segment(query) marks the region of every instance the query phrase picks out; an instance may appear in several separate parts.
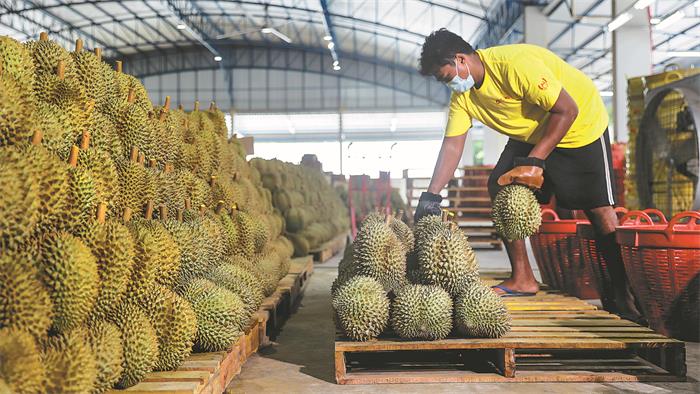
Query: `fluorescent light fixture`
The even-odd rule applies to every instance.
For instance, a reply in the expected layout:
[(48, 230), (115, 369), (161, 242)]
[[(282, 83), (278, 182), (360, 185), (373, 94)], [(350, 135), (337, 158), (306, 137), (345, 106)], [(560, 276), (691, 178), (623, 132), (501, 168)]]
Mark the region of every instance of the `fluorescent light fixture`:
[(288, 43), (292, 42), (290, 38), (286, 35), (277, 30), (277, 29), (269, 27), (265, 27), (261, 29), (261, 32), (265, 34), (271, 34), (275, 36)]
[(330, 41), (332, 42), (329, 42), (327, 46), (330, 50), (334, 49), (335, 45), (334, 42)]
[(326, 41), (330, 41), (332, 40), (332, 36), (328, 35), (326, 35), (322, 38)]
[(646, 8), (650, 6), (656, 0), (639, 0), (634, 4), (634, 8), (638, 10), (641, 10)]
[(337, 66), (339, 65), (339, 61), (337, 60), (336, 59), (333, 63), (333, 66)]
[(272, 29), (268, 27), (265, 27), (261, 29), (261, 32), (267, 34), (268, 34), (272, 33)]
[(609, 33), (610, 32), (612, 32), (625, 24), (632, 19), (632, 14), (628, 12), (623, 12), (625, 13), (620, 14), (607, 25)]
[(186, 24), (180, 23), (176, 25), (176, 28), (179, 30), (183, 30), (187, 28)]
[(395, 117), (394, 116), (391, 120), (390, 127), (390, 132), (395, 132), (397, 129), (398, 119)]
[(652, 18), (651, 17), (650, 22), (652, 25), (656, 25), (661, 22), (661, 19), (659, 18)]
[(222, 57), (220, 56), (215, 56), (214, 59), (214, 61), (219, 62), (223, 61), (222, 60)]
[(663, 30), (669, 27), (678, 21), (685, 17), (685, 13), (681, 10), (680, 10), (669, 16), (660, 22), (655, 26), (658, 29)]
[(692, 58), (700, 58), (700, 51), (659, 51), (656, 53), (670, 57)]
[(610, 97), (614, 96), (614, 93), (611, 91), (600, 91), (601, 98), (602, 97)]
[(341, 70), (341, 67), (339, 65), (335, 65), (334, 67), (333, 65), (333, 70), (337, 71)]

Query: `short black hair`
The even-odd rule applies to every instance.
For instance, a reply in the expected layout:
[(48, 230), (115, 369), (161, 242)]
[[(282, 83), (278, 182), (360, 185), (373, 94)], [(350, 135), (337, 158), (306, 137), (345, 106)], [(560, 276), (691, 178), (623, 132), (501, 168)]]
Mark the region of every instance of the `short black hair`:
[(420, 73), (423, 75), (433, 75), (437, 72), (439, 68), (447, 64), (452, 64), (457, 53), (470, 54), (474, 53), (473, 47), (458, 35), (444, 28), (434, 31), (426, 38), (422, 48), (420, 60)]

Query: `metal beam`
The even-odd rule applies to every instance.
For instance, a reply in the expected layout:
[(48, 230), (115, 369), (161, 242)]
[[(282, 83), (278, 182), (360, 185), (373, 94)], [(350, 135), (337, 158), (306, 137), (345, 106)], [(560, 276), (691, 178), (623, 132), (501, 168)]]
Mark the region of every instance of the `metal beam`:
[(327, 33), (331, 38), (329, 45), (332, 43), (333, 47), (329, 47), (330, 52), (332, 57), (334, 61), (334, 68), (337, 61), (339, 63), (338, 55), (335, 46), (339, 44), (334, 28), (331, 18), (327, 0), (319, 0), (323, 11), (325, 26)]
[(214, 36), (223, 33), (223, 30), (217, 25), (211, 21), (207, 14), (203, 13), (199, 7), (194, 1), (184, 0), (165, 0), (165, 3), (174, 15), (187, 26), (187, 28), (194, 38), (212, 54), (215, 56), (221, 57), (220, 53), (212, 44), (209, 40)]

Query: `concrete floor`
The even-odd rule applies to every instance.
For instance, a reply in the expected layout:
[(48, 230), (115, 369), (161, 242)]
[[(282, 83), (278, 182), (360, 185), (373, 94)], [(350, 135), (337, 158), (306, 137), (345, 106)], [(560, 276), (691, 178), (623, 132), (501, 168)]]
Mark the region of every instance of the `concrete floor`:
[[(316, 267), (299, 310), (285, 325), (275, 344), (264, 349), (247, 361), (240, 374), (230, 385), (226, 392), (233, 393), (406, 393), (424, 392), (429, 394), (464, 392), (535, 393), (612, 393), (621, 392), (638, 393), (700, 393), (700, 343), (687, 343), (687, 360), (689, 381), (681, 383), (604, 383), (509, 383), (487, 384), (414, 384), (342, 386), (335, 384), (333, 352), (334, 346), (334, 327), (331, 316), (331, 307), (329, 297), (329, 288), (337, 273), (338, 256), (330, 261)], [(487, 272), (508, 270), (507, 257), (504, 252), (492, 251), (478, 252), (481, 269)]]

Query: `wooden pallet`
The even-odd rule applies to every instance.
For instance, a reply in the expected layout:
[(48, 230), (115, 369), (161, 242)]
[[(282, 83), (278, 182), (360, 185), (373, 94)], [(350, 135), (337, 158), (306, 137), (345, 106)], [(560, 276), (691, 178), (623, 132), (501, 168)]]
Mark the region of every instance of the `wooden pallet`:
[[(267, 298), (259, 310), (253, 316), (249, 325), (244, 334), (240, 336), (228, 351), (191, 354), (176, 371), (154, 372), (147, 375), (140, 383), (124, 390), (109, 390), (109, 394), (127, 393), (132, 394), (205, 394), (222, 393), (235, 376), (240, 372), (242, 366), (250, 356), (269, 343), (270, 329), (279, 330), (278, 324), (282, 323), (281, 317), (288, 318), (285, 311), (292, 311), (292, 305), (299, 302), (305, 290), (313, 270), (313, 262), (310, 256), (292, 260), (289, 274), (279, 284), (273, 296)], [(277, 319), (273, 326), (268, 325), (271, 317)]]
[(550, 291), (542, 291), (533, 297), (504, 299), (513, 319), (513, 329), (505, 336), (498, 339), (467, 339), (455, 337), (437, 341), (414, 341), (388, 337), (366, 342), (354, 342), (338, 336), (335, 343), (335, 363), (336, 381), (340, 384), (415, 383), (438, 382), (611, 382), (634, 381), (681, 381), (686, 378), (685, 343), (659, 335), (651, 330), (597, 308), (574, 297)]
[(314, 262), (323, 263), (327, 261), (337, 254), (343, 251), (347, 243), (348, 233), (342, 233), (337, 236), (331, 240), (325, 243), (320, 247), (311, 251), (310, 253), (313, 257)]

